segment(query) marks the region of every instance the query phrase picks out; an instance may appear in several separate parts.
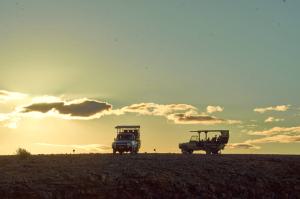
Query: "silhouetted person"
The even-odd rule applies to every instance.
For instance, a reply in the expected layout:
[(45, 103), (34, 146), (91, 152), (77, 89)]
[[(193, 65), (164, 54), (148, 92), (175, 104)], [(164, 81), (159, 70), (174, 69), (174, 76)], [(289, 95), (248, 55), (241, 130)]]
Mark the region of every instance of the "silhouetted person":
[(217, 138), (216, 134), (212, 139), (212, 142), (216, 142)]

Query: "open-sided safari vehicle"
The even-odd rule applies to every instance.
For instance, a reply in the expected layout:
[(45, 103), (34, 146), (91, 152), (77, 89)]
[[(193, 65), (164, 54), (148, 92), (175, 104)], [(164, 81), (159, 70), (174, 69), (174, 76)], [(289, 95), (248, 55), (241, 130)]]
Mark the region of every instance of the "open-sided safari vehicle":
[[(229, 130), (200, 130), (196, 131), (189, 131), (198, 133), (198, 135), (193, 135), (188, 143), (180, 143), (179, 146), (183, 154), (191, 154), (195, 151), (200, 150), (202, 150), (206, 152), (206, 154), (219, 154), (221, 150), (223, 150), (229, 139)], [(215, 133), (214, 137), (210, 137), (209, 138), (208, 133)]]
[(128, 126), (116, 126), (117, 135), (112, 144), (113, 152), (114, 155), (117, 151), (118, 152), (121, 154), (124, 152), (129, 152), (133, 154), (134, 154), (138, 153), (141, 144), (140, 137), (140, 126), (130, 126), (126, 125)]

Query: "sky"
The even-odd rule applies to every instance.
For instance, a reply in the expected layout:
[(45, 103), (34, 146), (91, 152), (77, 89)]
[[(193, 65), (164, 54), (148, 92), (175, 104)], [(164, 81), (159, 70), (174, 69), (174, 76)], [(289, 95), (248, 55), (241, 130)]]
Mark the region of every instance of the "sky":
[(192, 135), (189, 131), (203, 129), (230, 129), (230, 141), (223, 153), (299, 154), (300, 148), (300, 78), (300, 24), (299, 1), (295, 0), (240, 1), (194, 0), (185, 1), (181, 0), (150, 1), (142, 0), (83, 1), (75, 0), (50, 1), (28, 0), (0, 0), (0, 155), (14, 154), (18, 147), (23, 147), (35, 154), (62, 153), (71, 153), (74, 148), (78, 153), (111, 152), (111, 144), (116, 134), (114, 127), (118, 125), (141, 125), (142, 152), (164, 152), (179, 153), (178, 144), (189, 140)]

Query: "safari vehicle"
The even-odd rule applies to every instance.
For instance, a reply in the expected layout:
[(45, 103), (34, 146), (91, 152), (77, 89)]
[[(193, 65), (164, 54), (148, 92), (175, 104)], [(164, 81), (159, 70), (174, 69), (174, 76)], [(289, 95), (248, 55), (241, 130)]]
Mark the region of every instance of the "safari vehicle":
[[(198, 133), (198, 135), (193, 135), (188, 143), (180, 143), (179, 146), (183, 154), (192, 154), (194, 151), (201, 150), (205, 151), (207, 155), (214, 154), (219, 154), (221, 150), (223, 150), (229, 139), (229, 130), (200, 130), (196, 131), (189, 131)], [(208, 133), (215, 133), (215, 136), (211, 138), (208, 135)]]
[(132, 154), (137, 154), (140, 148), (141, 143), (140, 138), (140, 126), (117, 126), (115, 127), (116, 129), (117, 135), (112, 144), (113, 154), (116, 154), (118, 151), (121, 155), (122, 154), (125, 152), (129, 152)]

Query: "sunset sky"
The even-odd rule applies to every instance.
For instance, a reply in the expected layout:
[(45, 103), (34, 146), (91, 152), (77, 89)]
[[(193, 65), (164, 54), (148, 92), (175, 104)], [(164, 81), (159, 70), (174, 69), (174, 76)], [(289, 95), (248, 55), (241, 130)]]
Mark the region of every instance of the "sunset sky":
[(18, 147), (24, 147), (34, 154), (45, 153), (71, 153), (74, 148), (78, 153), (101, 152), (111, 152), (111, 144), (115, 135), (114, 126), (124, 124), (141, 125), (142, 152), (153, 152), (154, 147), (159, 152), (180, 152), (178, 144), (189, 140), (191, 134), (187, 131), (202, 129), (230, 129), (230, 142), (224, 153), (262, 153), (299, 154), (300, 150), (300, 19), (300, 0), (276, 0), (226, 1), (210, 0), (202, 1), (192, 0), (152, 1), (136, 0), (89, 1), (69, 0), (58, 1), (20, 0), (16, 1), (2, 0), (0, 4), (0, 155), (13, 154)]

